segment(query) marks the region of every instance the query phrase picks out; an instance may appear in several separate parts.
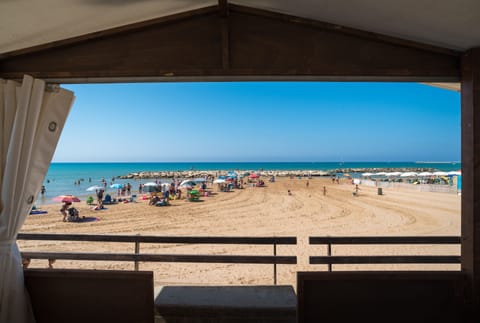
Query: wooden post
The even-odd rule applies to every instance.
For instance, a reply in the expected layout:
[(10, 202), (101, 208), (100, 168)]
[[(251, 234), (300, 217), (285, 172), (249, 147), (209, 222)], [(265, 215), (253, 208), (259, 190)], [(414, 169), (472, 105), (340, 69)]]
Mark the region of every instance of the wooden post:
[[(274, 267), (274, 285), (277, 285), (277, 267), (276, 260), (275, 258)], [(273, 253), (276, 258), (277, 253), (276, 248), (276, 242), (274, 242), (273, 247), (274, 247), (273, 252)]]
[[(329, 242), (327, 246), (328, 246), (328, 248), (327, 252), (328, 256), (331, 256), (332, 255), (331, 250), (331, 243)], [(331, 272), (332, 270), (332, 265), (330, 262), (328, 265), (328, 271)]]
[(474, 310), (472, 314), (473, 318), (472, 322), (480, 322), (480, 312), (478, 309), (480, 306), (480, 265), (480, 48), (474, 48), (465, 52), (462, 58), (461, 67), (462, 71), (461, 76), (461, 88), (462, 162), (462, 184), (461, 233), (462, 237), (461, 248), (461, 261), (462, 271), (466, 273), (468, 277), (469, 285), (471, 289), (471, 303)]
[[(135, 241), (135, 254), (138, 255), (140, 250), (140, 243), (139, 241)], [(134, 265), (134, 270), (137, 271), (139, 270), (139, 264), (138, 260), (135, 260)], [(137, 236), (139, 236), (138, 234)]]
[(222, 50), (222, 66), (224, 70), (228, 70), (230, 67), (230, 43), (229, 36), (230, 38), (229, 15), (229, 6), (227, 0), (219, 0), (218, 6), (219, 6), (221, 26)]

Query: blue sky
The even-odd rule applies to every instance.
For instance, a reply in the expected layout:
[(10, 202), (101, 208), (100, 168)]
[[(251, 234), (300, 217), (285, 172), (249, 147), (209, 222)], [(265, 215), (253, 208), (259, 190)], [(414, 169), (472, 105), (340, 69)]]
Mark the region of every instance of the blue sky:
[(150, 161), (154, 162), (191, 161), (438, 161), (460, 161), (460, 93), (415, 83), (336, 83), (314, 82), (227, 82), (223, 83), (153, 83), (66, 85), (62, 86), (75, 92), (76, 99), (57, 147), (53, 161), (120, 161)]

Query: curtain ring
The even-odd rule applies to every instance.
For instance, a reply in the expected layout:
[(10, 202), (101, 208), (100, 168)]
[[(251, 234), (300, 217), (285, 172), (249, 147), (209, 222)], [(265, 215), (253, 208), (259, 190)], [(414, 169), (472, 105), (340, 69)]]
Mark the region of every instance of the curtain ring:
[(54, 132), (57, 128), (57, 123), (52, 121), (53, 122), (50, 122), (48, 127), (49, 131)]

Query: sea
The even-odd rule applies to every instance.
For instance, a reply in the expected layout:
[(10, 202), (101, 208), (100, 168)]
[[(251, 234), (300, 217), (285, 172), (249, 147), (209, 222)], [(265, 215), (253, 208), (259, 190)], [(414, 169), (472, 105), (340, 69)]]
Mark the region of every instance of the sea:
[[(91, 196), (95, 196), (95, 191), (87, 191), (88, 188), (96, 185), (101, 186), (103, 178), (107, 183), (107, 193), (116, 193), (117, 190), (109, 187), (111, 182), (124, 184), (130, 183), (135, 193), (142, 180), (128, 179), (118, 179), (117, 177), (136, 172), (149, 171), (153, 172), (162, 171), (199, 171), (216, 170), (223, 171), (262, 170), (266, 171), (271, 170), (309, 170), (330, 171), (338, 169), (374, 168), (379, 169), (431, 168), (440, 171), (456, 171), (461, 169), (461, 164), (457, 162), (340, 162), (101, 162), (82, 163), (70, 162), (52, 162), (47, 173), (43, 184), (46, 190), (44, 195), (38, 194), (36, 204), (41, 205), (55, 203), (52, 199), (57, 196), (69, 194), (77, 196), (81, 199)], [(168, 178), (163, 180), (165, 182), (169, 182)]]

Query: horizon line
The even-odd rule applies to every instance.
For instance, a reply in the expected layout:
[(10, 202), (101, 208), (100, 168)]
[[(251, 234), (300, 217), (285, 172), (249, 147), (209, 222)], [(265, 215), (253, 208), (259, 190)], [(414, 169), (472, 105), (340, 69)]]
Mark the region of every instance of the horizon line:
[(403, 161), (51, 161), (51, 163), (182, 163), (186, 164), (191, 163), (337, 163), (341, 164), (348, 163), (406, 163), (429, 164), (446, 164), (450, 163), (453, 164), (457, 163), (461, 163), (461, 161), (410, 161), (407, 160)]

